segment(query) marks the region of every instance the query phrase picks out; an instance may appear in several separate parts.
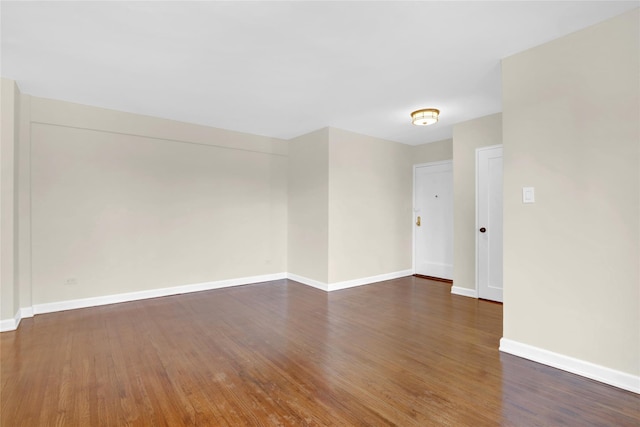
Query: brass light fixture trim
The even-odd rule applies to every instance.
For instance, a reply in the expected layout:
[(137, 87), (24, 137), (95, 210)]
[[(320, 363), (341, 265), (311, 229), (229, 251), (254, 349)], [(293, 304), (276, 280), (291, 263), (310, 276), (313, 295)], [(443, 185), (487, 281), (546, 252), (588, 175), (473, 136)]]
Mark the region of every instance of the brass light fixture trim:
[(433, 124), (437, 122), (439, 117), (440, 112), (438, 109), (429, 108), (417, 110), (411, 113), (412, 124), (421, 126), (425, 126)]

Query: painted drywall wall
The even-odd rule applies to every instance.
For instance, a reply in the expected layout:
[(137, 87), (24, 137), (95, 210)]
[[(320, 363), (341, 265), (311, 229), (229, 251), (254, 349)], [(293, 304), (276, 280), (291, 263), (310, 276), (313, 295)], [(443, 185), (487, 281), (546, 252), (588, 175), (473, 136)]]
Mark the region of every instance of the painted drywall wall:
[(411, 269), (412, 191), (411, 146), (338, 129), (329, 128), (329, 283), (334, 283)]
[[(9, 311), (60, 302), (288, 271), (322, 283), (341, 282), (410, 269), (411, 191), (410, 146), (327, 128), (289, 142), (36, 97), (22, 96), (23, 104), (16, 104), (15, 129), (22, 129), (24, 136), (16, 148), (24, 156), (11, 162), (21, 179), (15, 193), (20, 220), (15, 223), (20, 232), (16, 251), (26, 255), (17, 262), (10, 262), (19, 277), (20, 288), (10, 287), (14, 303)], [(351, 237), (334, 241), (332, 264), (329, 260), (329, 188), (332, 182), (335, 189), (334, 228)], [(329, 141), (336, 143), (332, 159), (335, 178), (330, 179)], [(360, 209), (374, 209), (363, 222)], [(288, 165), (289, 146), (294, 160)], [(333, 279), (328, 275), (333, 264)]]
[(111, 132), (116, 131), (123, 134), (140, 136), (178, 142), (185, 142), (224, 147), (232, 149), (286, 155), (288, 147), (287, 141), (283, 140), (238, 132), (229, 130), (128, 113), (119, 111), (93, 107), (88, 109), (85, 105), (44, 98), (38, 98), (31, 106), (31, 120), (35, 122)]
[(2, 78), (0, 84), (0, 209), (0, 320), (11, 322), (19, 308), (19, 294), (17, 272), (18, 242), (18, 191), (17, 162), (19, 138), (19, 131), (20, 93), (14, 81)]
[(31, 247), (33, 304), (38, 304), (274, 273), (286, 272), (287, 157), (285, 141), (51, 100), (31, 97)]
[(328, 290), (332, 289), (331, 285), (404, 271), (411, 268), (411, 179), (410, 146), (333, 128), (326, 128), (292, 139), (289, 147), (288, 272), (303, 279), (311, 279), (304, 282)]
[(328, 243), (329, 199), (328, 127), (293, 139), (289, 141), (288, 228), (288, 240), (287, 271), (292, 274), (323, 283), (328, 283)]
[[(640, 177), (639, 83), (640, 18), (637, 10), (503, 60), (504, 188), (504, 338), (637, 376), (640, 372)], [(522, 186), (535, 186), (536, 204), (521, 204)]]
[(424, 163), (451, 160), (453, 157), (453, 139), (446, 139), (439, 141), (415, 146), (411, 146), (411, 163), (412, 165)]
[(453, 172), (454, 194), (454, 257), (453, 280), (456, 287), (476, 290), (476, 210), (476, 181), (475, 150), (481, 147), (502, 144), (502, 117), (499, 113), (453, 125)]

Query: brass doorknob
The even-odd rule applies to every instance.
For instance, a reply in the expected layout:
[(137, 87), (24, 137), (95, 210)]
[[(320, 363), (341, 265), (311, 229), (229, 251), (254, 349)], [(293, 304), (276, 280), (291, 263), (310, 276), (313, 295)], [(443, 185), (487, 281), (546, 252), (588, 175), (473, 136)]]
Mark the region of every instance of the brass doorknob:
[(422, 217), (418, 216), (416, 221), (416, 225), (419, 226), (421, 226), (421, 218)]

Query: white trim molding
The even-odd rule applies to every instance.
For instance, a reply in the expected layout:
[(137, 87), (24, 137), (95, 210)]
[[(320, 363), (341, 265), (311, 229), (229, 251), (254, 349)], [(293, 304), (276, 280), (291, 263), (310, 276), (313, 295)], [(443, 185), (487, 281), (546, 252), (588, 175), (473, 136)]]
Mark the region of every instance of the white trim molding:
[(457, 295), (474, 298), (478, 298), (476, 290), (467, 288), (452, 286), (451, 289), (451, 294)]
[(20, 311), (20, 315), (21, 319), (30, 318), (34, 316), (34, 314), (33, 307), (27, 307), (25, 308), (21, 308)]
[(409, 269), (400, 271), (389, 273), (373, 276), (328, 284), (328, 291), (333, 291), (345, 289), (380, 282), (399, 278), (413, 275), (413, 270)]
[(305, 285), (319, 289), (325, 291), (329, 291), (328, 286), (326, 283), (305, 277), (290, 273), (287, 273), (287, 278), (293, 281), (295, 281)]
[(84, 308), (147, 299), (203, 291), (223, 288), (264, 282), (285, 279), (286, 273), (271, 274), (215, 281), (172, 287), (140, 291), (88, 298), (33, 305), (33, 314), (39, 314), (48, 313), (73, 309)]
[(33, 317), (34, 313), (32, 307), (28, 307), (26, 308), (22, 308), (17, 311), (13, 319), (7, 319), (0, 321), (0, 332), (5, 332), (12, 331), (17, 329), (22, 319)]
[(2, 320), (0, 322), (0, 332), (4, 332), (13, 331), (17, 329), (22, 318), (21, 314), (21, 310), (18, 310), (13, 318)]
[(153, 298), (176, 295), (223, 288), (285, 279), (289, 279), (327, 292), (389, 280), (412, 275), (412, 270), (405, 270), (396, 272), (330, 284), (289, 273), (278, 273), (208, 282), (164, 288), (85, 298), (39, 304), (20, 309), (13, 318), (0, 321), (0, 332), (16, 330), (21, 320), (35, 315), (75, 309), (93, 307), (124, 302), (128, 302)]
[(413, 271), (410, 269), (363, 278), (331, 283), (330, 284), (305, 277), (290, 273), (287, 273), (287, 278), (294, 281), (328, 292), (350, 288), (379, 282), (413, 275)]
[(499, 347), (500, 351), (572, 373), (613, 386), (636, 393), (640, 394), (640, 377), (589, 362), (522, 343), (505, 338), (501, 338)]

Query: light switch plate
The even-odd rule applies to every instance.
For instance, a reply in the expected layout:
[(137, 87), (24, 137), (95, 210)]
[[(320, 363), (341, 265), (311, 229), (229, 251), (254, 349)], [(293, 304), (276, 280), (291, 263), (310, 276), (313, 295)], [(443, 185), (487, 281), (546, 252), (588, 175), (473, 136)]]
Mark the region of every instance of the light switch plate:
[(522, 202), (525, 203), (535, 203), (535, 191), (534, 187), (523, 187), (522, 190)]

